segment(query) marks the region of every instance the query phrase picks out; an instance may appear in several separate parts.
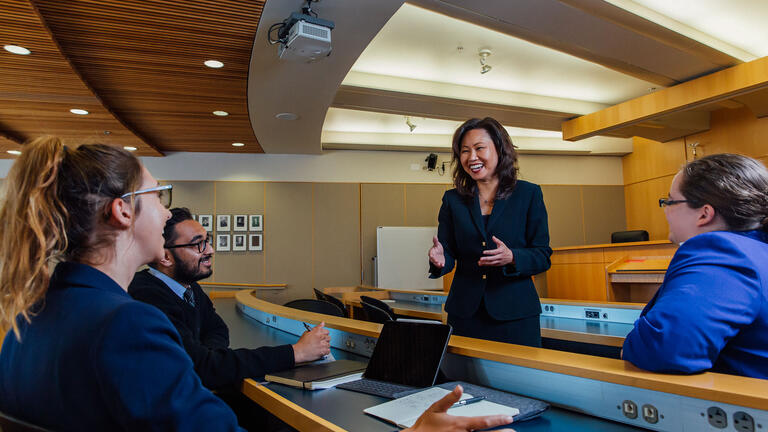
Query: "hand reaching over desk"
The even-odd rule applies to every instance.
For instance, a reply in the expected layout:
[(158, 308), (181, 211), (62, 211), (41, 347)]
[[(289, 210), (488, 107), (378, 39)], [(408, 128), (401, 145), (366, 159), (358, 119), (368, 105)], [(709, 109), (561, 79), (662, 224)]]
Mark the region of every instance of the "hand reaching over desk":
[(429, 250), (428, 255), (430, 263), (431, 263), (438, 268), (443, 268), (445, 265), (445, 261), (444, 250), (441, 243), (439, 241), (437, 236), (433, 236), (433, 246)]
[[(511, 423), (513, 419), (510, 416), (504, 415), (473, 417), (464, 417), (454, 416), (447, 414), (447, 410), (455, 403), (460, 400), (463, 390), (461, 386), (456, 386), (452, 392), (436, 402), (422, 414), (416, 422), (411, 428), (405, 429), (401, 432), (463, 432), (481, 429), (485, 429)], [(501, 431), (511, 432), (515, 431), (511, 429), (504, 429)]]

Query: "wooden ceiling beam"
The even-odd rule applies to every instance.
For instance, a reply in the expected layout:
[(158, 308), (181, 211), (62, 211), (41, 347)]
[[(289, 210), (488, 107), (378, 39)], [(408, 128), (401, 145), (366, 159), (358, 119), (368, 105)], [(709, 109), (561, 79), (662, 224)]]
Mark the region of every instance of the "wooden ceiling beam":
[(459, 121), (464, 121), (469, 118), (490, 116), (496, 119), (501, 123), (508, 126), (557, 131), (564, 120), (572, 118), (577, 114), (523, 107), (519, 107), (465, 100), (415, 94), (345, 85), (341, 85), (331, 105), (331, 107), (357, 110)]
[[(621, 103), (611, 107), (567, 121), (562, 124), (563, 139), (573, 141), (608, 133), (622, 133), (621, 129), (631, 127), (636, 128), (645, 122), (660, 121), (672, 114), (695, 110), (702, 111), (710, 111), (720, 107), (718, 103), (723, 100), (740, 97), (760, 91), (768, 90), (768, 56), (745, 63), (665, 89)], [(675, 126), (673, 120), (668, 126)], [(639, 133), (636, 135), (646, 137)]]

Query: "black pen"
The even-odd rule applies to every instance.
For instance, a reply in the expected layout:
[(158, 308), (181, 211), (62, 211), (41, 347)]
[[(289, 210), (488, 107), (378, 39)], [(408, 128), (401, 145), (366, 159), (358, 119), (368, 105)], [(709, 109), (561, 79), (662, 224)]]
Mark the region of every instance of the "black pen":
[(451, 406), (451, 408), (455, 408), (466, 405), (472, 404), (486, 399), (486, 396), (480, 396), (471, 398), (461, 400), (455, 403)]

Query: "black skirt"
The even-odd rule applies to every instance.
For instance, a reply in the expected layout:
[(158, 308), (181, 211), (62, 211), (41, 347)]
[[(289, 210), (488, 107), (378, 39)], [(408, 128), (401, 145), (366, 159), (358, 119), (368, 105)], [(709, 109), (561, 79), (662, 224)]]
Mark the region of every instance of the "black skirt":
[(447, 321), (453, 328), (453, 334), (455, 335), (535, 347), (541, 347), (540, 315), (515, 320), (501, 321), (494, 319), (488, 314), (483, 300), (474, 315), (468, 318), (460, 318), (449, 314)]

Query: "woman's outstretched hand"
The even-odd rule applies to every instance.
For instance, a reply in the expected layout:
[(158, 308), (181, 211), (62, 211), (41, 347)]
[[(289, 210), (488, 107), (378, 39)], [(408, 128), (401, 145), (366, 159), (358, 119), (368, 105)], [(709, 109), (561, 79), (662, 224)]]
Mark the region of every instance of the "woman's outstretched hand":
[(439, 241), (437, 236), (433, 236), (433, 246), (429, 250), (428, 255), (430, 263), (431, 263), (438, 268), (442, 269), (445, 265), (445, 261), (444, 250), (442, 245)]

